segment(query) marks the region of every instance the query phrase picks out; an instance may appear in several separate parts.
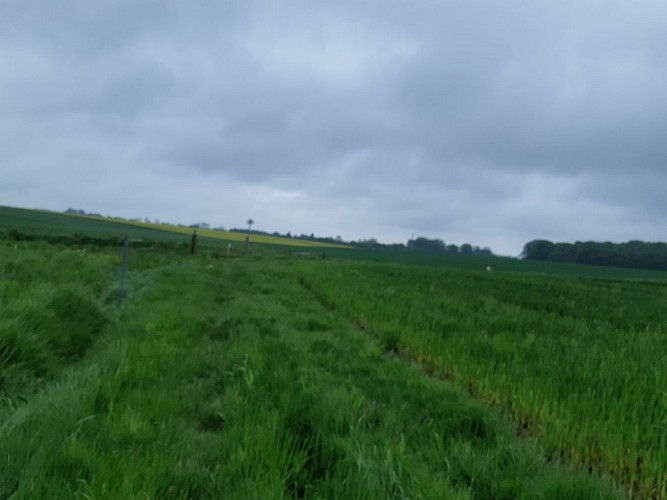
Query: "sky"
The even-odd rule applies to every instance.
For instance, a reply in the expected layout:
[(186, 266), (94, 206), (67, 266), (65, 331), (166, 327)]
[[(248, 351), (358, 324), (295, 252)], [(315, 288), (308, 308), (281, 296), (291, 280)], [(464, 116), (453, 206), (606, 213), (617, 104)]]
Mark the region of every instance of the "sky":
[(189, 224), (205, 222), (214, 227), (245, 227), (250, 217), (258, 230), (404, 243), (414, 235), (491, 248), (496, 254), (516, 256), (529, 240), (666, 241), (667, 232), (667, 1), (423, 0), (412, 2), (389, 0), (192, 1), (158, 0), (0, 0), (0, 205), (63, 211), (71, 207), (105, 215)]

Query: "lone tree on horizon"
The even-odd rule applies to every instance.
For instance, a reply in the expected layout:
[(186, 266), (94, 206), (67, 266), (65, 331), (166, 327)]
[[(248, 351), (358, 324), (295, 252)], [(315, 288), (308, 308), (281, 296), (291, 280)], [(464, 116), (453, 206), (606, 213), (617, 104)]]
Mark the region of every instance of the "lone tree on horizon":
[(256, 222), (251, 218), (250, 217), (247, 221), (248, 227), (249, 225), (248, 232), (252, 231), (251, 230), (252, 225)]

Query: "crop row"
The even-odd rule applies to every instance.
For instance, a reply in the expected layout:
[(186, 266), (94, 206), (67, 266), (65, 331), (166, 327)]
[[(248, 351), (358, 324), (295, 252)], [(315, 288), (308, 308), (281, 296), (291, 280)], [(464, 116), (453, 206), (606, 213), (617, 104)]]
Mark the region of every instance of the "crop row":
[(536, 436), (547, 455), (594, 470), (608, 471), (632, 494), (648, 497), (667, 497), (667, 345), (667, 283), (602, 280), (509, 273), (460, 271), (386, 264), (299, 262), (303, 282), (329, 307), (389, 343), (391, 347), (499, 407), (515, 419), (520, 433)]

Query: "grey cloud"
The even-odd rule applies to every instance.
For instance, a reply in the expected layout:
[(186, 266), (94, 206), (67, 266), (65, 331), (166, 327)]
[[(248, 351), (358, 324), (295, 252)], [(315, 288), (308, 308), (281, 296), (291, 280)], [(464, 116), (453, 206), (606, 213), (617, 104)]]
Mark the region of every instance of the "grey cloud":
[[(662, 238), (667, 154), (664, 89), (667, 84), (667, 7), (656, 1), (633, 4), (594, 2), (535, 3), (528, 0), (474, 4), (464, 0), (411, 4), (396, 1), (271, 3), (259, 0), (246, 2), (109, 1), (23, 2), (10, 0), (0, 5), (0, 170), (2, 199), (22, 205), (64, 209), (79, 202), (92, 211), (144, 210), (151, 218), (205, 218), (207, 205), (223, 225), (229, 218), (248, 219), (237, 201), (253, 198), (254, 218), (281, 230), (374, 237), (401, 241), (414, 232), (456, 243), (492, 244), (495, 250), (516, 255), (524, 241), (542, 235), (566, 240), (585, 236), (620, 239), (641, 233), (646, 239)], [(170, 207), (174, 190), (205, 193), (192, 206)], [(153, 185), (153, 190), (134, 189), (135, 184)]]

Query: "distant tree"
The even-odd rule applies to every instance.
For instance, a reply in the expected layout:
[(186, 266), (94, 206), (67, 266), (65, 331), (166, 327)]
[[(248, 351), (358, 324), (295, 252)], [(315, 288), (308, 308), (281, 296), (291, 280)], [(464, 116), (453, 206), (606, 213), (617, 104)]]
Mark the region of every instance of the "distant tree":
[(460, 249), (460, 253), (463, 255), (473, 255), (473, 248), (469, 243), (465, 243), (461, 245)]
[(551, 249), (548, 255), (550, 260), (561, 262), (575, 262), (577, 257), (577, 251), (576, 247), (572, 244), (568, 243), (556, 243)]
[(522, 254), (526, 259), (535, 260), (549, 260), (550, 254), (553, 249), (554, 245), (551, 241), (545, 240), (535, 240), (525, 244)]
[(249, 231), (250, 233), (252, 225), (256, 222), (251, 218), (250, 217), (247, 221), (248, 227), (248, 233)]
[(419, 251), (430, 252), (444, 252), (446, 247), (444, 242), (439, 239), (430, 239), (423, 237), (417, 237), (416, 239), (412, 239), (408, 241), (407, 246), (410, 249)]
[(86, 215), (86, 212), (83, 210), (79, 209), (69, 208), (63, 213), (74, 215)]
[(359, 240), (356, 244), (357, 246), (368, 249), (379, 249), (383, 247), (377, 240), (376, 238), (368, 238), (370, 239), (365, 239)]
[(477, 252), (476, 250), (475, 255), (485, 256), (489, 256), (493, 255), (492, 251), (489, 247), (485, 247), (481, 248), (477, 247)]
[(402, 251), (406, 250), (406, 248), (405, 244), (401, 243), (395, 243), (393, 244), (383, 244), (382, 247), (384, 249), (397, 251), (398, 250)]
[(544, 260), (606, 266), (626, 267), (667, 270), (667, 243), (649, 243), (638, 241), (633, 241), (618, 244), (609, 242), (578, 241), (574, 243), (554, 243), (544, 240), (534, 240), (524, 246), (523, 257), (532, 260)]

